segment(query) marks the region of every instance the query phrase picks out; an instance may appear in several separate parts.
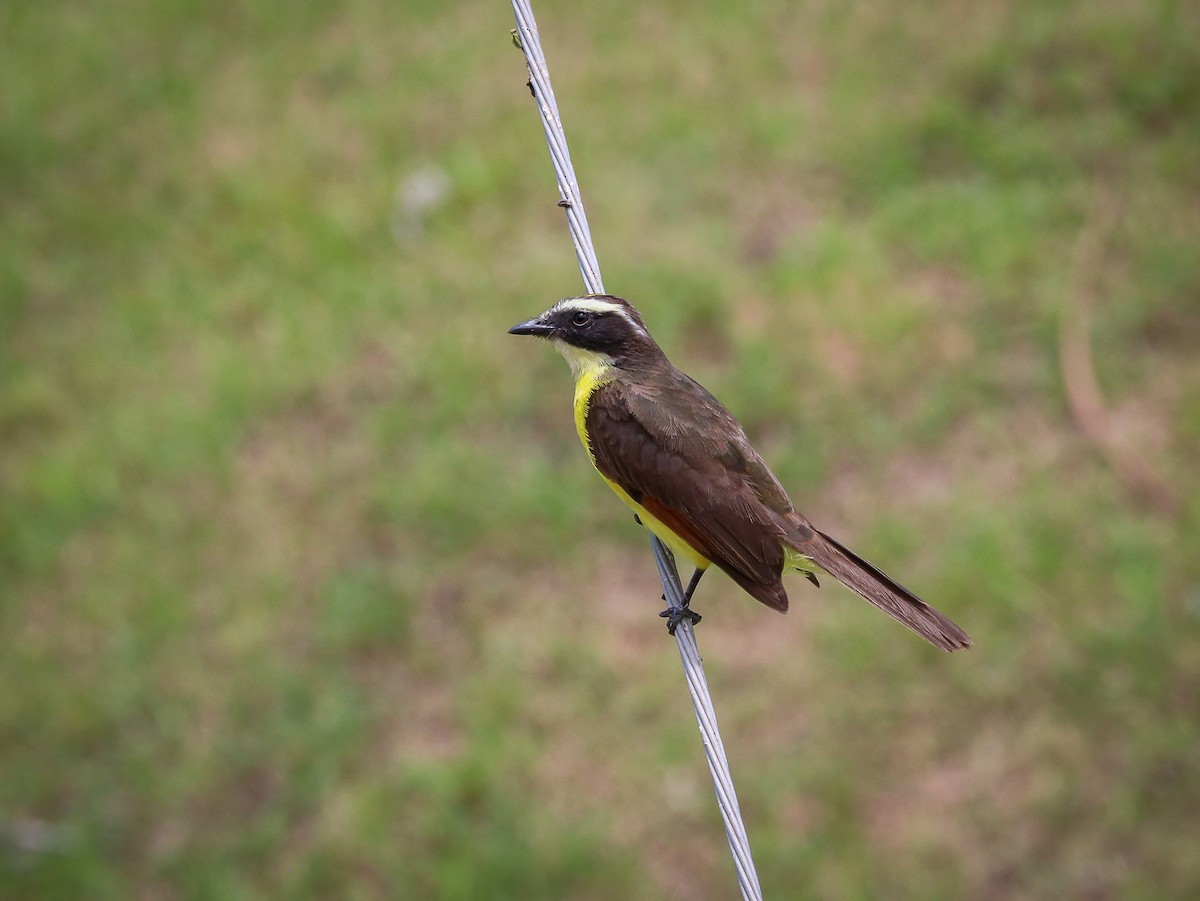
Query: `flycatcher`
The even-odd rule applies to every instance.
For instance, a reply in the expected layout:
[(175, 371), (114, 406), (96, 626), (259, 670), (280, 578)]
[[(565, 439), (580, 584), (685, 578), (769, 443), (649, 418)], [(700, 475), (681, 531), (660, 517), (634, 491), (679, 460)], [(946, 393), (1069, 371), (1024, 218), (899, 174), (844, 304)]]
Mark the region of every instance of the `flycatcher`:
[(714, 563), (755, 599), (780, 612), (787, 612), (789, 601), (781, 580), (784, 572), (798, 571), (819, 587), (815, 571), (818, 567), (935, 645), (948, 651), (971, 646), (970, 638), (957, 625), (867, 561), (817, 529), (795, 509), (783, 487), (752, 446), (740, 424), (705, 388), (673, 366), (648, 332), (639, 313), (624, 299), (610, 295), (589, 295), (562, 300), (537, 317), (510, 328), (509, 333), (548, 338), (566, 358), (575, 377), (574, 414), (576, 428), (595, 468), (616, 494), (635, 511), (638, 520), (695, 568), (681, 607), (664, 610), (671, 633), (682, 619), (700, 620), (688, 605), (702, 574)]

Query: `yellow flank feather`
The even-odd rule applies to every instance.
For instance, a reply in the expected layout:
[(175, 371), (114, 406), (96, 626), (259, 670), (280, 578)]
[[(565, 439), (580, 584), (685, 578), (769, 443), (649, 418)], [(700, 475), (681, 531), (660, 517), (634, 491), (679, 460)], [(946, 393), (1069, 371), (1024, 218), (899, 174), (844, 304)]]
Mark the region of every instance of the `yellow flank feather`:
[[(577, 432), (594, 467), (595, 462), (586, 425), (588, 411), (592, 393), (614, 379), (612, 359), (604, 354), (586, 350), (556, 341), (559, 350), (567, 360), (575, 376), (574, 415)], [(642, 523), (677, 554), (688, 560), (698, 569), (707, 569), (711, 562), (663, 523), (651, 514), (616, 483), (603, 474), (599, 473), (616, 495), (636, 512)]]
[(785, 544), (784, 547), (785, 558), (784, 567), (785, 572), (789, 570), (810, 574), (816, 572), (816, 566), (810, 558), (791, 547)]

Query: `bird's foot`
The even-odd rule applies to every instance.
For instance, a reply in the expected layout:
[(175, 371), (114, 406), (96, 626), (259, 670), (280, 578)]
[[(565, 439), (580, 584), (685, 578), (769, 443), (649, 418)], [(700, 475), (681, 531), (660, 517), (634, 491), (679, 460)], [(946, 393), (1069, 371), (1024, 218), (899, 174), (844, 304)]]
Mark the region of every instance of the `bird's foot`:
[(702, 616), (693, 610), (686, 604), (680, 606), (669, 606), (658, 615), (667, 620), (667, 632), (673, 636), (677, 627), (685, 620), (695, 625), (702, 621)]

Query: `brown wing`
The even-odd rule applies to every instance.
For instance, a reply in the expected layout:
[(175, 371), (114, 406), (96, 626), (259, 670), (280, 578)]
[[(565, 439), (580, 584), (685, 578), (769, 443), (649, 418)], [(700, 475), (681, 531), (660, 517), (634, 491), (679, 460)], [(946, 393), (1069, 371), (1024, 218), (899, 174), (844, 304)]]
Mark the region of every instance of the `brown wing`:
[(619, 378), (598, 389), (592, 397), (586, 424), (596, 467), (709, 560), (714, 562), (755, 598), (781, 611), (787, 609), (787, 598), (781, 583), (785, 531), (781, 521), (793, 512), (785, 492), (750, 445), (738, 423), (709, 393), (674, 369), (637, 385)]

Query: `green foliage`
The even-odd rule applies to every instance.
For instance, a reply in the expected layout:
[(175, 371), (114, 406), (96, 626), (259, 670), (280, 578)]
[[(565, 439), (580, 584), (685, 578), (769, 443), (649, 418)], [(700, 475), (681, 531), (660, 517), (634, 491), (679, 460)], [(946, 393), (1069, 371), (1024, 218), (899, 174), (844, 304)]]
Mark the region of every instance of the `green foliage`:
[[(658, 591), (643, 534), (587, 468), (571, 423), (568, 373), (549, 349), (503, 331), (580, 285), (504, 3), (6, 5), (0, 18), (0, 570), (0, 886), (18, 898), (727, 898), (734, 882), (674, 654), (655, 615)], [(608, 287), (636, 302), (671, 356), (731, 406), (806, 513), (956, 617), (978, 642), (968, 654), (938, 656), (835, 586), (791, 582), (792, 615), (780, 620), (715, 575), (700, 588), (701, 638), (767, 895), (787, 897), (1192, 897), (1200, 883), (1194, 840), (1200, 712), (1200, 503), (1194, 471), (1200, 448), (1200, 18), (1188, 3), (1104, 4), (540, 4), (540, 24)], [(1146, 458), (1180, 498), (1177, 517), (1146, 505), (1071, 419), (1057, 355), (1064, 308), (1089, 304), (1097, 375), (1118, 437)], [(1116, 208), (1089, 258), (1079, 238)]]

